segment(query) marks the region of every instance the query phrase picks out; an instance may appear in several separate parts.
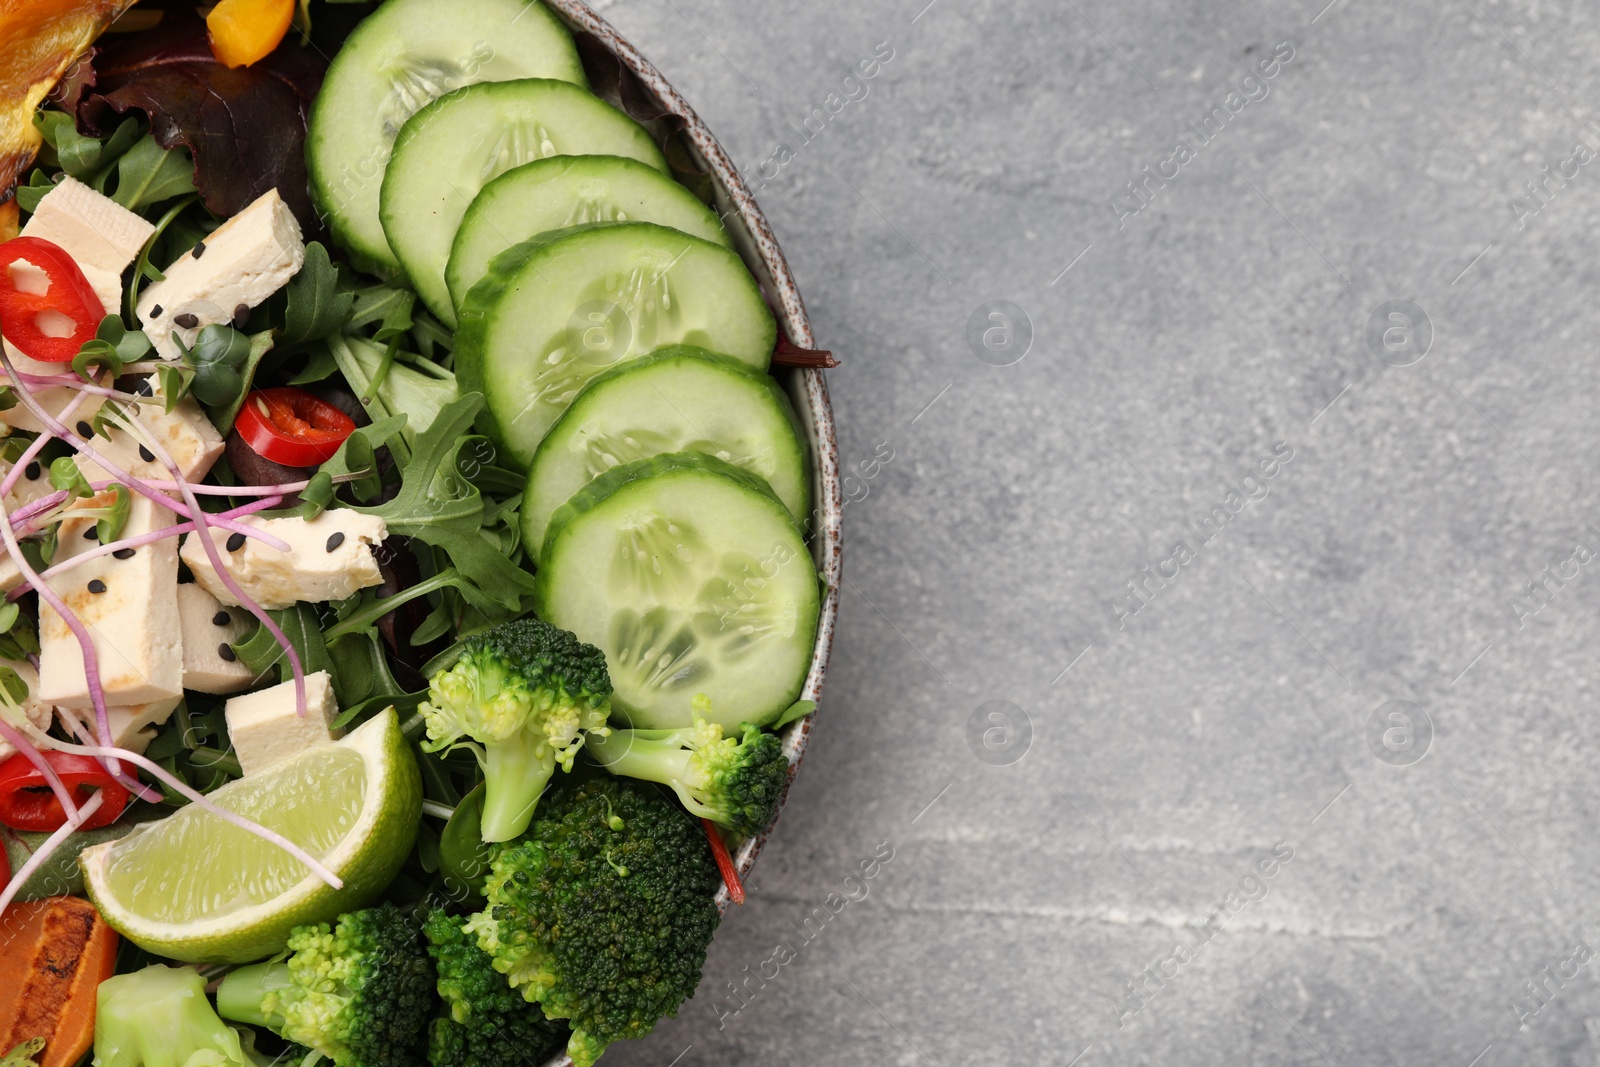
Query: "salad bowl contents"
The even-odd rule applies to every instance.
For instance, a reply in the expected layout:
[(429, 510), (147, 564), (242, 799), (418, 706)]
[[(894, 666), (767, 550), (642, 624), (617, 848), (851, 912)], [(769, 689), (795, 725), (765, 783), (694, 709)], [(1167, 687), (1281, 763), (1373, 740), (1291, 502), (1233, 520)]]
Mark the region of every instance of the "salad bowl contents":
[(643, 1037), (695, 992), (710, 939), (770, 829), (804, 749), (837, 610), (840, 505), (828, 398), (802, 304), (764, 220), (713, 139), (657, 72), (578, 0), (390, 0), (365, 4), (224, 0), (200, 18), (183, 5), (63, 4), (57, 21), (19, 16), (0, 73), (27, 88), (1, 126), (0, 319), (0, 965), (0, 1059), (6, 1066), (94, 1064), (485, 1065), (596, 1061), (614, 1041)]

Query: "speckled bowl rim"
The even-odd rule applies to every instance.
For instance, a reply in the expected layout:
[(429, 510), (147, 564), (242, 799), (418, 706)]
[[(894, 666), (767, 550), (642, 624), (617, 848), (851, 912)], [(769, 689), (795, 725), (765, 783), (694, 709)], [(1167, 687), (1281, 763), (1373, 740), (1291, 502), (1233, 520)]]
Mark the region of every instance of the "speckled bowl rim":
[[(581, 0), (545, 0), (572, 28), (590, 33), (643, 83), (665, 110), (680, 117), (697, 159), (713, 180), (717, 206), (740, 254), (760, 281), (789, 339), (800, 348), (816, 348), (803, 300), (785, 258), (765, 218), (733, 163), (706, 125), (661, 74), (629, 41)], [(818, 701), (832, 648), (842, 579), (842, 497), (836, 429), (823, 372), (816, 370), (790, 370), (787, 374), (775, 369), (791, 394), (811, 446), (814, 471), (814, 507), (811, 530), (813, 555), (825, 585), (810, 669), (801, 698)], [(815, 713), (790, 723), (782, 732), (792, 782), (806, 750)], [(748, 875), (772, 830), (770, 824), (766, 831), (742, 843), (735, 857), (741, 877)], [(725, 910), (729, 902), (725, 888), (717, 895), (718, 908)], [(549, 1061), (548, 1067), (571, 1062), (563, 1055)]]

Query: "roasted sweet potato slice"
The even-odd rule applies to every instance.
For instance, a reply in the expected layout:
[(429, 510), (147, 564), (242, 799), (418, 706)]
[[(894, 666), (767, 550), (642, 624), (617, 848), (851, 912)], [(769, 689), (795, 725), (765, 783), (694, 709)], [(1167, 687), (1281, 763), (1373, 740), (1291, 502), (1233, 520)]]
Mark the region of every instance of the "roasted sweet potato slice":
[(67, 896), (11, 905), (0, 919), (0, 1051), (8, 1050), (33, 1037), (47, 1040), (39, 1067), (72, 1067), (93, 1044), (96, 989), (114, 970), (118, 936), (105, 924), (92, 904), (81, 898)]

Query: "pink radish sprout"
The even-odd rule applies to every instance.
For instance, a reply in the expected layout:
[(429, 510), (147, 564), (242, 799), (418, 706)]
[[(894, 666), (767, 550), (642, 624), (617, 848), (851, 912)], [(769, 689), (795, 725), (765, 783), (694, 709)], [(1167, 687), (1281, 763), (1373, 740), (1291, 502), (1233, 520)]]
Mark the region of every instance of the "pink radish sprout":
[[(111, 736), (103, 689), (99, 678), (97, 653), (92, 638), (82, 623), (49, 584), (42, 581), (22, 552), (5, 510), (4, 496), (0, 494), (0, 536), (4, 541), (7, 551), (26, 582), (36, 588), (42, 601), (49, 604), (73, 633), (81, 649), (86, 684), (95, 712), (99, 739), (109, 745)], [(115, 761), (106, 764), (106, 769), (111, 776), (141, 796), (145, 787), (123, 775)], [(0, 346), (0, 360), (9, 360)]]
[[(144, 534), (99, 545), (54, 565), (40, 573), (40, 577), (47, 580), (90, 560), (108, 555), (124, 549), (140, 547), (193, 531), (195, 527), (192, 522), (184, 522)], [(280, 495), (256, 500), (226, 512), (222, 516), (236, 518), (277, 507), (284, 500)], [(7, 599), (15, 600), (26, 594), (32, 587), (26, 583), (19, 585), (7, 595)]]
[[(0, 364), (13, 379), (19, 399), (45, 428), (71, 446), (80, 454), (103, 469), (117, 481), (143, 496), (187, 518), (194, 519), (189, 509), (199, 510), (192, 493), (186, 493), (187, 507), (123, 470), (97, 451), (81, 436), (46, 411), (25, 383), (15, 382), (16, 371), (7, 352), (0, 346)], [(288, 552), (291, 547), (261, 529), (242, 527), (234, 531), (262, 540), (278, 550)], [(168, 456), (166, 464), (175, 477), (182, 478)], [(124, 420), (124, 426), (139, 426), (137, 420)], [(152, 445), (148, 438), (144, 443)]]
[(190, 514), (196, 528), (193, 536), (199, 540), (217, 577), (242, 607), (249, 611), (273, 637), (288, 658), (294, 681), (297, 715), (303, 719), (306, 715), (305, 679), (303, 666), (291, 642), (263, 608), (247, 595), (228, 572), (210, 532), (209, 517), (201, 508), (187, 480), (160, 441), (135, 419), (119, 420), (153, 452), (166, 468), (189, 506)]
[(27, 881), (65, 842), (85, 820), (96, 812), (103, 802), (103, 793), (97, 790), (64, 824), (50, 835), (14, 875), (0, 894), (0, 916), (4, 914), (16, 895)]
[(274, 831), (220, 806), (141, 754), (125, 749), (108, 746), (75, 744), (52, 739), (52, 743), (61, 750), (104, 759), (122, 760), (140, 767), (207, 812), (282, 849), (306, 866), (323, 881), (335, 889), (343, 887), (342, 879), (298, 845)]
[[(29, 445), (0, 482), (0, 495), (9, 494), (27, 465), (36, 458), (42, 449), (53, 439), (53, 434), (41, 433)], [(70, 418), (87, 394), (78, 392), (61, 411), (62, 418)]]
[[(66, 502), (68, 494), (64, 491), (59, 491), (22, 507), (12, 514), (10, 520), (14, 529), (23, 534), (42, 528), (55, 520), (55, 515), (43, 521), (34, 521), (58, 504)], [(257, 527), (237, 522), (226, 516), (229, 512), (210, 516), (213, 525), (250, 536), (279, 551), (290, 551), (287, 543)], [(187, 510), (177, 501), (165, 496), (162, 506), (182, 514)], [(92, 482), (90, 487), (96, 492), (121, 483), (111, 480)]]

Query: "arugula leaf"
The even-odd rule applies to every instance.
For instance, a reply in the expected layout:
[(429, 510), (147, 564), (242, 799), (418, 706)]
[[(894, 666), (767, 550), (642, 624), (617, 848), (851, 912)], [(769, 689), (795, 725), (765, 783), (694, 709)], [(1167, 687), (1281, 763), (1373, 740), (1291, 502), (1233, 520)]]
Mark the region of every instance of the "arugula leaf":
[(816, 708), (816, 702), (808, 700), (800, 700), (781, 713), (777, 720), (770, 724), (769, 729), (776, 731), (789, 723), (812, 713)]
[(18, 185), (15, 191), (15, 197), (22, 210), (30, 214), (36, 212), (40, 202), (55, 186), (47, 173), (41, 169), (34, 169), (30, 175), (28, 185)]
[(338, 371), (338, 366), (331, 353), (326, 348), (311, 351), (305, 367), (288, 380), (287, 384), (298, 386), (323, 381)]
[(326, 648), (331, 660), (333, 686), (340, 705), (344, 707), (373, 699), (391, 700), (406, 695), (406, 691), (394, 679), (379, 641), (371, 634), (348, 634), (327, 644)]
[(460, 474), (457, 462), (459, 452), (469, 439), (470, 426), (486, 401), (481, 393), (469, 393), (445, 405), (429, 427), (416, 437), (411, 460), (403, 469), (401, 486), (394, 498), (380, 505), (353, 509), (382, 517), (391, 533), (411, 537), (444, 550), (454, 567), (502, 607), (516, 611), (534, 586), (533, 577), (510, 560), (483, 535), (484, 500), (478, 488)]
[(117, 160), (117, 185), (111, 199), (129, 210), (139, 211), (158, 202), (195, 191), (192, 177), (193, 167), (186, 150), (181, 148), (165, 149), (148, 133)]
[(430, 363), (417, 366), (395, 363), (393, 343), (387, 351), (356, 337), (331, 338), (329, 348), (337, 365), (373, 419), (403, 411), (409, 419), (405, 437), (409, 443), (428, 428), (444, 406), (458, 396), (458, 386), (453, 374)]
[[(293, 608), (269, 611), (268, 614), (284, 633), (300, 659), (304, 672), (308, 674), (323, 670), (332, 671), (333, 663), (324, 642), (320, 620), (314, 608), (308, 603), (297, 603)], [(258, 679), (274, 668), (278, 668), (280, 682), (292, 679), (293, 673), (287, 658), (274, 637), (265, 627), (259, 625), (250, 635), (233, 645), (240, 661), (256, 673)]]
[(369, 598), (354, 611), (325, 633), (325, 637), (332, 642), (348, 634), (369, 633), (378, 621), (407, 602), (446, 588), (453, 588), (459, 591), (465, 600), (482, 611), (494, 611), (497, 602), (474, 585), (469, 579), (453, 568), (447, 568), (435, 575), (408, 587), (389, 597)]
[(63, 170), (72, 177), (98, 188), (103, 187), (103, 178), (109, 173), (111, 165), (139, 140), (141, 124), (134, 116), (127, 117), (108, 135), (103, 137), (87, 136), (79, 133), (72, 115), (57, 111), (41, 111), (35, 120), (44, 139), (54, 150)]
[(278, 330), (278, 345), (285, 346), (326, 337), (341, 329), (350, 317), (356, 298), (355, 293), (340, 290), (337, 270), (331, 261), (327, 250), (320, 242), (307, 242), (303, 266), (284, 288), (282, 317), (284, 325)]
[(359, 500), (371, 500), (382, 490), (382, 483), (377, 471), (375, 451), (400, 433), (407, 421), (406, 414), (397, 414), (356, 429), (335, 454), (321, 465), (318, 473), (326, 473), (335, 478), (365, 472), (365, 476), (349, 483)]

